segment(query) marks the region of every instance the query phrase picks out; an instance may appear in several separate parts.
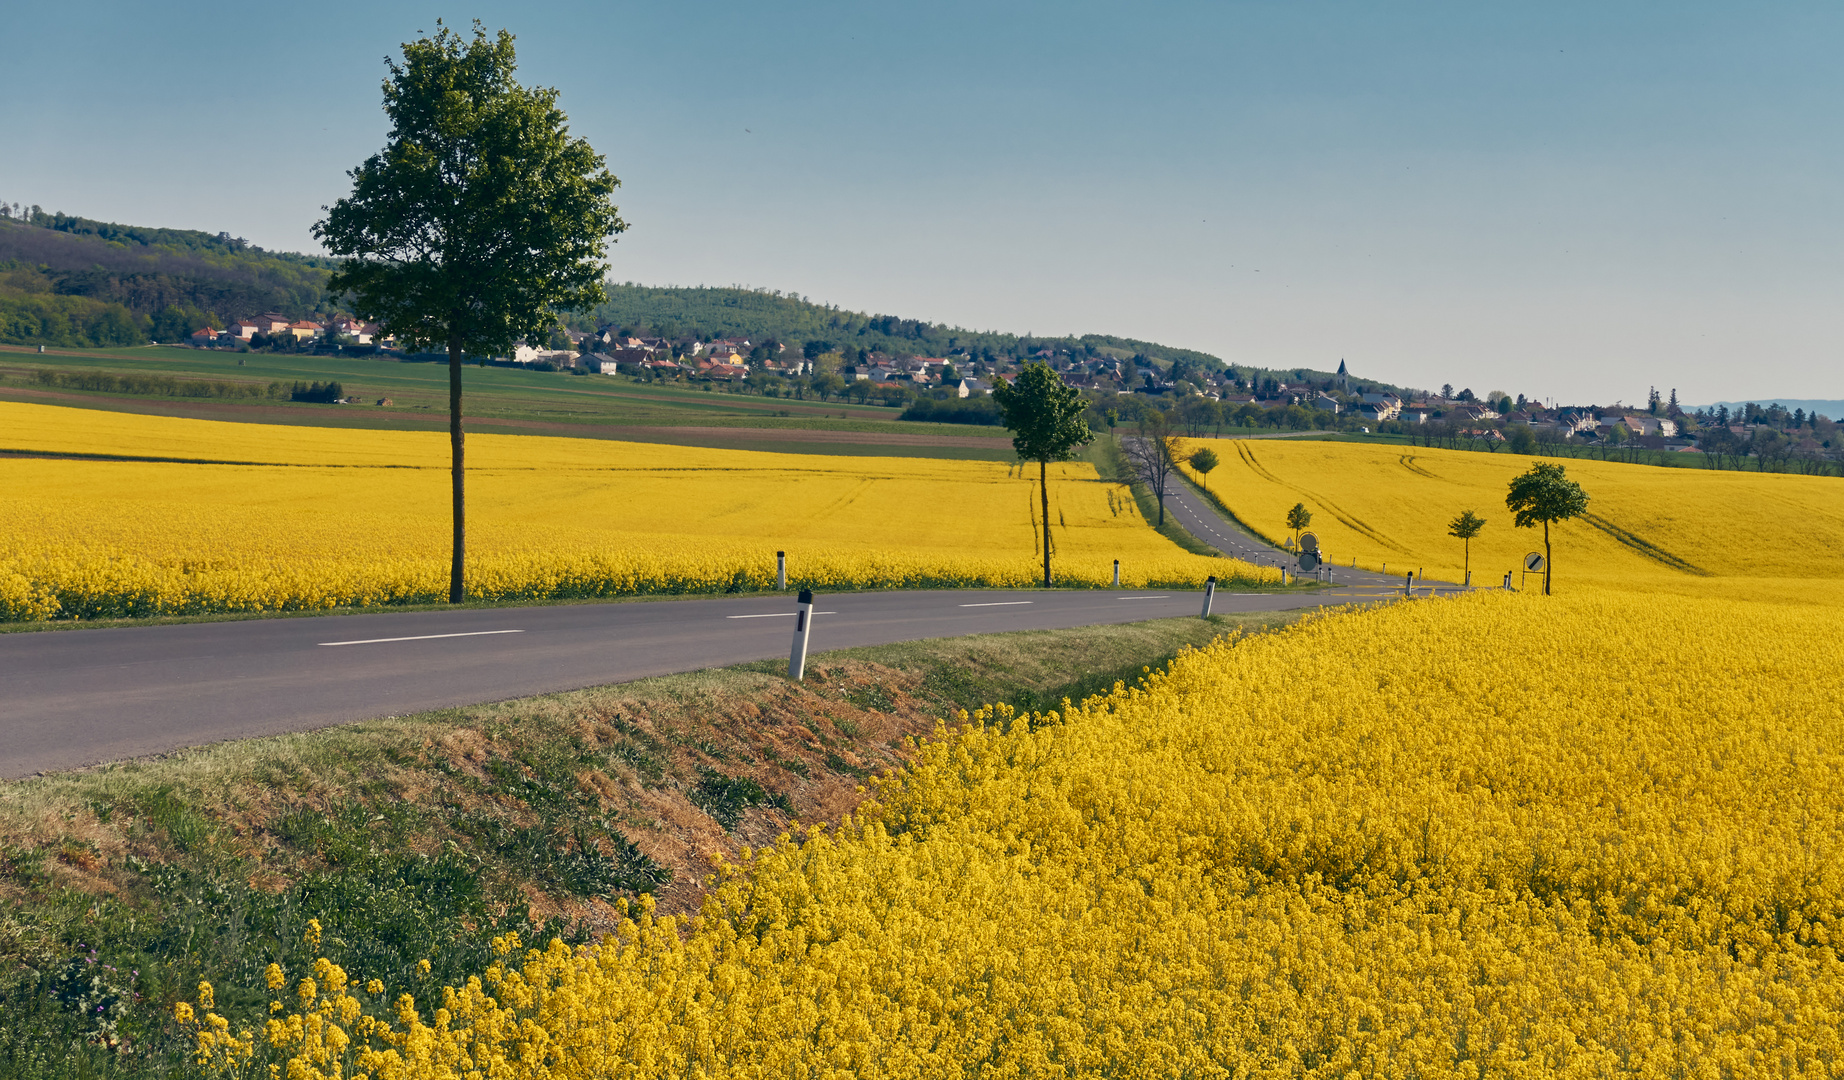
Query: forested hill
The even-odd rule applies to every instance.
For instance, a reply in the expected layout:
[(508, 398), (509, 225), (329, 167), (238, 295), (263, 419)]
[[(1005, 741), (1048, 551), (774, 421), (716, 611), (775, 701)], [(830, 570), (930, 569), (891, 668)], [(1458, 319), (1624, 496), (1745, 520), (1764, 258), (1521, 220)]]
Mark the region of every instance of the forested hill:
[(588, 330), (611, 324), (647, 337), (747, 337), (755, 341), (771, 340), (797, 347), (811, 341), (823, 341), (837, 348), (913, 355), (946, 356), (963, 350), (972, 355), (1019, 359), (1044, 349), (1069, 350), (1124, 359), (1140, 354), (1166, 366), (1178, 360), (1215, 369), (1225, 362), (1207, 353), (1128, 338), (1094, 334), (1057, 338), (971, 330), (902, 317), (851, 312), (773, 291), (732, 288), (647, 286), (633, 283), (609, 284), (609, 301), (571, 321)]
[[(264, 250), (225, 233), (133, 226), (0, 203), (0, 343), (76, 347), (183, 341), (195, 329), (268, 312), (322, 321), (345, 310), (324, 290), (334, 259)], [(837, 350), (939, 356), (966, 353), (979, 359), (1016, 361), (1047, 351), (1099, 358), (1145, 358), (1159, 368), (1185, 367), (1221, 370), (1225, 361), (1204, 352), (1105, 334), (1049, 337), (972, 330), (921, 320), (848, 311), (789, 294), (742, 288), (666, 287), (610, 283), (608, 303), (566, 317), (578, 329), (624, 328), (641, 335), (680, 338), (744, 337), (797, 347), (820, 341)], [(1233, 369), (1241, 378), (1300, 378), (1327, 373), (1275, 371), (1238, 364)]]
[(0, 217), (0, 342), (31, 345), (90, 346), (140, 344), (150, 339), (177, 341), (201, 326), (272, 311), (303, 319), (334, 312), (324, 286), (334, 262), (324, 258), (264, 251), (228, 234), (128, 226), (32, 209), (20, 215)]

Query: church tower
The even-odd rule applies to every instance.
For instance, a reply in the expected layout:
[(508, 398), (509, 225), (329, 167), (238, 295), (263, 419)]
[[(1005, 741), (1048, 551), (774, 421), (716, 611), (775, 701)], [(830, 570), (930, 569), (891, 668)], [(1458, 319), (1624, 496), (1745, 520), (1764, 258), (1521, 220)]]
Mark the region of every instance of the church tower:
[(1345, 361), (1341, 358), (1340, 364), (1337, 373), (1337, 378), (1339, 386), (1341, 392), (1349, 393), (1348, 382), (1348, 373)]

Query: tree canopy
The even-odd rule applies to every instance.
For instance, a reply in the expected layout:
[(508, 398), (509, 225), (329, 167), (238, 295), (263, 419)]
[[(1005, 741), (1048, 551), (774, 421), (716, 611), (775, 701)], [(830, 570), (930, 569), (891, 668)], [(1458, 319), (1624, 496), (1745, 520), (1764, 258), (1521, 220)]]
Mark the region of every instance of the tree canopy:
[(1203, 447), (1192, 453), (1189, 459), (1190, 466), (1205, 480), (1205, 486), (1207, 491), (1207, 475), (1220, 464), (1220, 460), (1215, 451), (1208, 447)]
[(1313, 515), (1302, 503), (1297, 503), (1287, 512), (1286, 524), (1295, 534), (1296, 547), (1299, 532), (1310, 526)]
[(604, 299), (605, 243), (626, 227), (609, 199), (619, 183), (585, 139), (571, 138), (554, 89), (521, 87), (515, 80), (514, 38), (505, 30), (492, 37), (476, 22), (471, 41), (438, 22), (438, 33), (403, 45), (403, 62), (390, 61), (383, 102), (391, 126), (386, 147), (350, 173), (354, 188), (314, 226), (314, 234), (332, 253), (354, 257), (333, 274), (329, 289), (351, 293), (358, 311), (413, 348), (456, 348), (476, 356), (504, 352), (521, 340), (540, 340), (557, 321), (557, 309), (590, 307)]
[(1465, 572), (1470, 585), (1470, 540), (1478, 535), (1486, 525), (1486, 521), (1469, 508), (1464, 511), (1449, 523), (1449, 536), (1462, 539), (1464, 546)]

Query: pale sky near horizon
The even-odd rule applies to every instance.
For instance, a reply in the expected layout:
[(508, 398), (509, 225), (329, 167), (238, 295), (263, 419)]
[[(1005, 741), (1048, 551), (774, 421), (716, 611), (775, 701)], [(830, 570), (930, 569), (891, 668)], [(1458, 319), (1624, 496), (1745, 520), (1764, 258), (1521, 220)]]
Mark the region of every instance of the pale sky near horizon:
[(8, 11), (7, 152), (0, 156), (0, 198), (106, 220), (230, 232), (272, 249), (314, 250), (308, 226), (348, 188), (344, 172), (383, 144), (382, 59), (439, 18), (464, 28), (473, 17), (518, 35), (522, 81), (559, 87), (562, 107), (624, 182), (617, 199), (632, 228), (611, 251), (615, 280), (776, 288), (854, 309), (1011, 332), (1119, 334), (1205, 350), (1235, 363), (1336, 368), (1418, 387), (1463, 386), (1606, 404), (1676, 387), (1682, 399), (1843, 398), (1844, 173), (1836, 127), (1844, 100), (1844, 8), (1812, 4), (1137, 3), (482, 3), (468, 9), (388, 0), (299, 6), (75, 1)]

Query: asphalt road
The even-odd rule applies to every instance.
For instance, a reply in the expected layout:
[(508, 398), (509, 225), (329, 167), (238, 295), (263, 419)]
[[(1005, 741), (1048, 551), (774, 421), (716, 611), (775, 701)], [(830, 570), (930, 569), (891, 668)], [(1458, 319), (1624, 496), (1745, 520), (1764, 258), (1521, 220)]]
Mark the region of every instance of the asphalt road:
[[(535, 695), (788, 655), (796, 601), (791, 596), (349, 615), (0, 635), (0, 778), (8, 779), (227, 740), (311, 729), (356, 720)], [(1120, 623), (1200, 614), (1201, 591), (921, 591), (821, 596), (809, 646), (813, 651), (980, 633)], [(1354, 603), (1401, 594), (1401, 579), (1339, 569), (1335, 588), (1312, 593), (1217, 593), (1213, 609), (1220, 613), (1271, 611)], [(1175, 481), (1166, 506), (1188, 530), (1232, 555), (1274, 565), (1292, 560), (1231, 525)]]
[[(1167, 481), (1166, 512), (1193, 535), (1228, 555), (1265, 566), (1284, 567), (1291, 573), (1298, 571), (1295, 555), (1277, 549), (1258, 539), (1235, 523), (1225, 519), (1178, 478), (1174, 477)], [(1329, 566), (1332, 585), (1363, 588), (1392, 589), (1398, 592), (1404, 587), (1407, 571), (1420, 569), (1404, 564), (1404, 575), (1387, 575), (1351, 567)], [(1458, 586), (1442, 582), (1425, 582), (1418, 578), (1413, 585), (1416, 596), (1458, 590)], [(1337, 552), (1327, 552), (1334, 564), (1337, 558)]]

